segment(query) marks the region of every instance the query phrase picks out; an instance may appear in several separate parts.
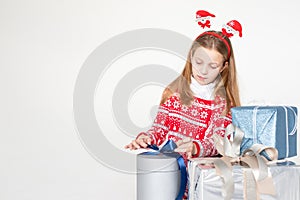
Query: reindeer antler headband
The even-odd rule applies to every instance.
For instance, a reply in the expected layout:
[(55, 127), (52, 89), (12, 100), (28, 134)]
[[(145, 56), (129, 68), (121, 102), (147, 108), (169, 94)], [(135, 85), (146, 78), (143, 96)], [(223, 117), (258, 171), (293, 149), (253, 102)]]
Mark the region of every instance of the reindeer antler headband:
[[(201, 33), (197, 38), (197, 39), (205, 35), (211, 35), (219, 39), (224, 43), (228, 50), (228, 58), (229, 58), (231, 53), (231, 49), (229, 44), (225, 38), (226, 37), (230, 38), (231, 37), (237, 34), (239, 34), (240, 37), (242, 37), (242, 27), (240, 23), (236, 20), (231, 20), (223, 26), (221, 30), (222, 34), (223, 35), (220, 35), (214, 32), (208, 31)], [(211, 21), (210, 21), (212, 17), (215, 17), (215, 15), (207, 11), (203, 10), (198, 10), (196, 13), (196, 21), (200, 27), (204, 29), (205, 27), (210, 28), (211, 26)]]

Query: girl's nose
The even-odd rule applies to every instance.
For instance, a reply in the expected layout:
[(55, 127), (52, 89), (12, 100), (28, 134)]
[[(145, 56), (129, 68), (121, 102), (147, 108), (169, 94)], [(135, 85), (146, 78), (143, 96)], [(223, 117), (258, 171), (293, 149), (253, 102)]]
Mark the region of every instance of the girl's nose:
[(206, 75), (208, 72), (208, 66), (204, 65), (203, 65), (199, 71), (202, 73), (200, 74)]

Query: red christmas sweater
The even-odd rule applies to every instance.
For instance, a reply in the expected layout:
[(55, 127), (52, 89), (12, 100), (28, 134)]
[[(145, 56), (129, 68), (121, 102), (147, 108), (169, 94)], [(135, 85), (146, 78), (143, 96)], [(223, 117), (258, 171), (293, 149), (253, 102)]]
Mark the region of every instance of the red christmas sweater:
[(167, 101), (158, 108), (158, 112), (151, 128), (146, 132), (152, 139), (152, 144), (161, 145), (167, 140), (171, 139), (175, 141), (175, 142), (186, 137), (190, 137), (197, 144), (199, 152), (198, 153), (199, 157), (216, 156), (218, 153), (215, 148), (212, 136), (215, 132), (224, 137), (225, 129), (231, 122), (231, 115), (223, 116), (222, 113), (225, 108), (226, 103), (225, 99), (218, 97), (218, 104), (216, 104), (214, 100), (206, 100), (195, 96), (190, 106), (183, 105), (180, 100), (178, 93), (174, 93)]

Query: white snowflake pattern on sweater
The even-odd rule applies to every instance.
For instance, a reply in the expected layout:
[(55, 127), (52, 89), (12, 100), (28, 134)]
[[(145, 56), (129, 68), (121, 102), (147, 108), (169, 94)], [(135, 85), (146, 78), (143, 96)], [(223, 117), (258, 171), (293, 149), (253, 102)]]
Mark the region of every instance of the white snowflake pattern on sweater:
[(174, 93), (164, 104), (159, 107), (157, 115), (151, 128), (147, 132), (152, 138), (153, 144), (160, 145), (166, 140), (173, 139), (171, 140), (177, 141), (185, 137), (190, 137), (200, 145), (200, 157), (213, 156), (217, 154), (217, 152), (213, 144), (212, 135), (214, 133), (224, 136), (225, 129), (231, 122), (231, 115), (223, 116), (221, 114), (225, 107), (226, 100), (218, 96), (220, 104), (215, 104), (216, 101), (212, 100), (205, 100), (195, 96), (191, 106), (182, 105), (178, 94)]

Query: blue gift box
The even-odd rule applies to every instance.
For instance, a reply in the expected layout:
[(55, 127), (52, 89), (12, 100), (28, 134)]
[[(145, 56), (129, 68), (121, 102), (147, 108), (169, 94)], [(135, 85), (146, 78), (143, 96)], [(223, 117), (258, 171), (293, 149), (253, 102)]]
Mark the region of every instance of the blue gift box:
[(232, 124), (240, 128), (244, 133), (244, 137), (241, 144), (241, 153), (245, 150), (250, 147), (254, 144), (262, 144), (266, 146), (275, 147), (278, 151), (278, 159), (282, 159), (295, 156), (297, 155), (297, 108), (292, 106), (242, 106), (238, 107), (231, 108), (232, 120)]

